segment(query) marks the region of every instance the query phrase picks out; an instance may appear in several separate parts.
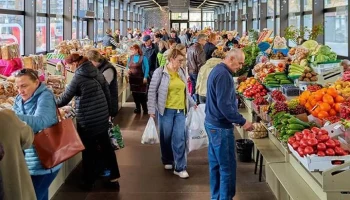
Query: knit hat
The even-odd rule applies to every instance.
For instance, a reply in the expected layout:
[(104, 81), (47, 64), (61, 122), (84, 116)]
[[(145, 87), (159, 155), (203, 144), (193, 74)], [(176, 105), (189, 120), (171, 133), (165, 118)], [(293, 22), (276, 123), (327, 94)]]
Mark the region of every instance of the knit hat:
[(260, 51), (264, 52), (268, 49), (270, 48), (270, 44), (266, 42), (262, 42), (258, 44), (258, 49), (259, 47)]
[(144, 43), (145, 42), (151, 39), (150, 35), (145, 35), (143, 38)]

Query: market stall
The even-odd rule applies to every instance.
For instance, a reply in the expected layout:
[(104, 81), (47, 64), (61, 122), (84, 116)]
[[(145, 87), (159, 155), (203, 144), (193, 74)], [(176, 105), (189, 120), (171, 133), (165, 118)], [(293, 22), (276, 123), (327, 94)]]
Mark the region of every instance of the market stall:
[[(263, 40), (271, 43), (271, 47), (265, 58), (256, 59), (256, 63), (252, 69), (254, 77), (238, 79), (237, 92), (244, 107), (239, 110), (246, 119), (254, 122), (254, 131), (246, 132), (241, 129), (237, 128), (242, 138), (251, 138), (255, 145), (255, 157), (256, 163), (255, 174), (259, 168), (259, 181), (264, 173), (267, 182), (278, 200), (290, 199), (311, 200), (319, 200), (350, 199), (350, 185), (346, 184), (350, 177), (350, 91), (349, 72), (344, 72), (339, 60), (330, 47), (319, 44), (313, 40), (304, 41), (295, 47), (288, 49), (286, 43), (286, 38), (277, 37)], [(251, 40), (245, 47), (259, 45), (262, 41)], [(252, 51), (245, 52), (247, 58), (252, 59)], [(264, 36), (260, 33), (259, 39)], [(263, 163), (265, 167), (263, 172)]]

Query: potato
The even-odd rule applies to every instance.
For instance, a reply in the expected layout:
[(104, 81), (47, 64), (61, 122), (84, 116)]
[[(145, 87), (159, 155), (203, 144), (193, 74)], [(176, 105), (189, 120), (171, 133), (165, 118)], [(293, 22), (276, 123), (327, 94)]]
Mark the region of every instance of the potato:
[(312, 81), (317, 81), (318, 80), (317, 76), (314, 76), (309, 79)]
[(315, 72), (311, 72), (312, 75), (316, 76), (319, 75)]
[(305, 83), (306, 82), (310, 82), (310, 79), (308, 78), (304, 78)]
[(310, 78), (312, 77), (312, 74), (311, 73), (307, 73), (305, 76), (305, 77)]

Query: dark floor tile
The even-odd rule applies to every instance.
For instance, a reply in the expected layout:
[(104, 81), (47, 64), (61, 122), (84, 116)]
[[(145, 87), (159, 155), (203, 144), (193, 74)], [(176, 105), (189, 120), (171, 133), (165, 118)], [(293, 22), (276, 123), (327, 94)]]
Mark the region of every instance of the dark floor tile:
[(64, 192), (61, 190), (51, 199), (56, 200), (85, 200), (88, 195), (88, 193), (80, 192), (82, 191), (78, 192)]

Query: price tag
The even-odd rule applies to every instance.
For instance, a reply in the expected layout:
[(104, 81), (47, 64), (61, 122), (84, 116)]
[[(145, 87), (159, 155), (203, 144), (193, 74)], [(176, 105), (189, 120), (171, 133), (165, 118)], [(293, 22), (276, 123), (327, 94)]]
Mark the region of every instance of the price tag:
[(332, 123), (329, 121), (328, 121), (324, 124), (324, 126), (328, 126)]
[(276, 128), (273, 126), (269, 127), (268, 128), (269, 131), (272, 131)]
[(338, 129), (342, 127), (341, 126), (343, 125), (339, 124), (335, 126), (334, 125), (334, 129)]

